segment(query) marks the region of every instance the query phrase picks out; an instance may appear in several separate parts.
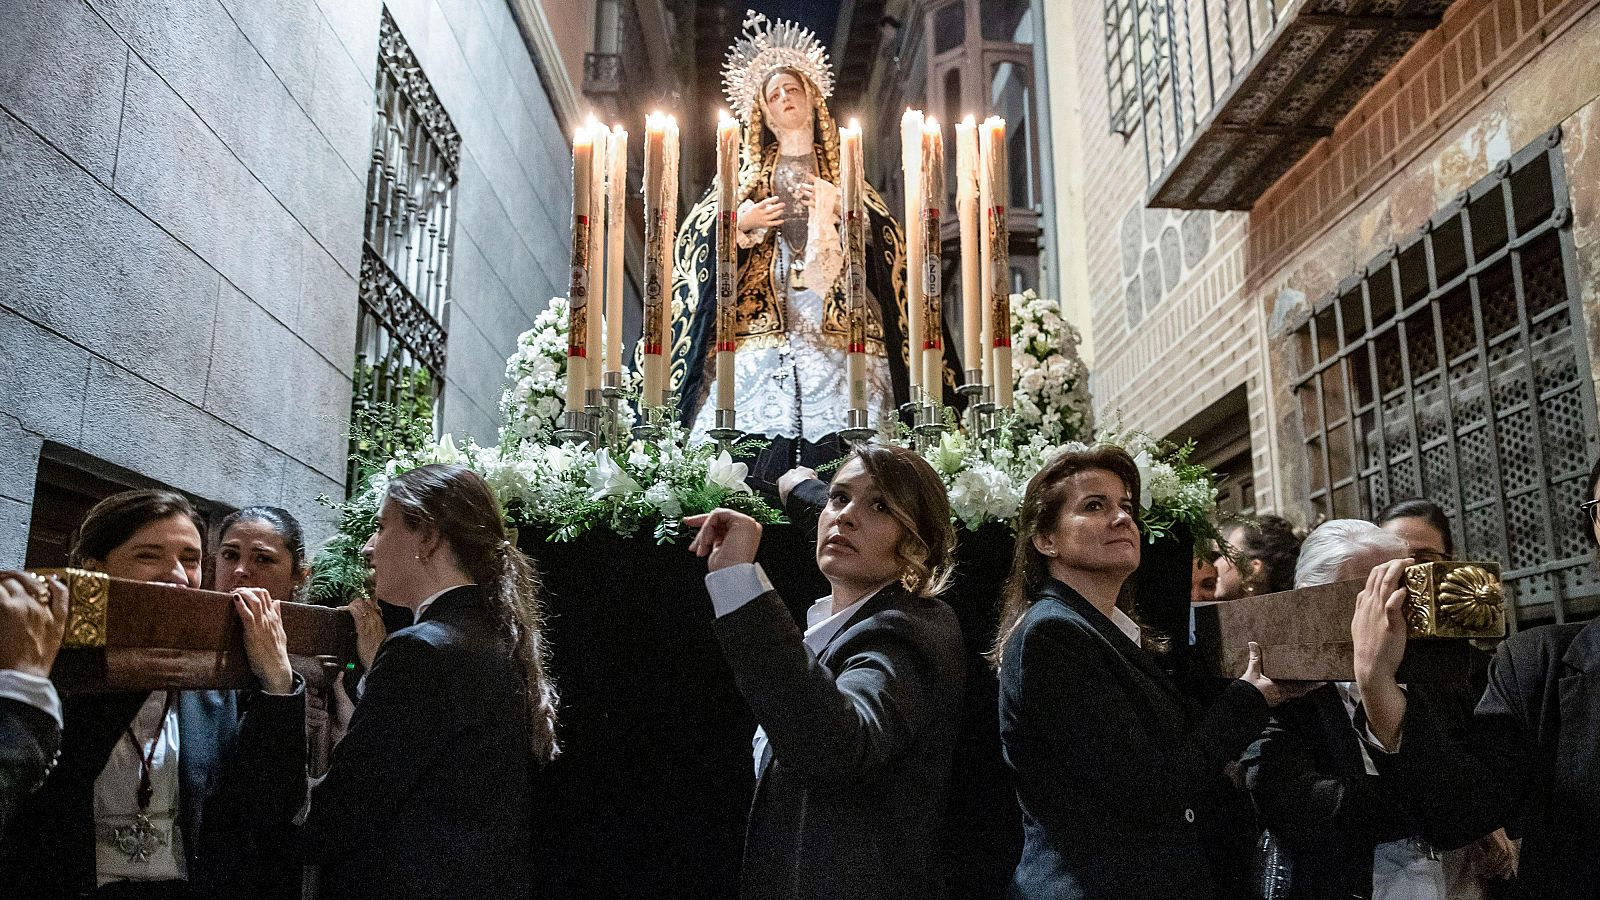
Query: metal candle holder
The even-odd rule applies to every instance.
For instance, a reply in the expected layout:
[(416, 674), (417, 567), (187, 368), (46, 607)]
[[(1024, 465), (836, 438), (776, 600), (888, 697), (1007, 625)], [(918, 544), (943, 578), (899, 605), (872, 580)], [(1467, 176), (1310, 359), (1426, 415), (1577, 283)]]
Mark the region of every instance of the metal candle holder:
[(913, 427), (915, 445), (919, 452), (924, 451), (938, 441), (940, 437), (948, 428), (944, 421), (944, 405), (936, 402), (928, 402), (919, 406), (918, 417)]
[(852, 444), (868, 442), (878, 435), (878, 431), (869, 424), (867, 409), (850, 408), (847, 412), (846, 427), (839, 432), (841, 438), (845, 441)]
[[(642, 441), (650, 441), (659, 440), (665, 433), (664, 424), (661, 419), (662, 413), (661, 408), (643, 407), (641, 402), (641, 424), (635, 426), (632, 430), (633, 437)], [(669, 400), (668, 406), (672, 405)]]
[(589, 413), (579, 410), (568, 410), (561, 415), (562, 427), (554, 432), (554, 437), (561, 442), (568, 444), (594, 443), (596, 438), (593, 421)]
[(603, 373), (602, 386), (599, 390), (603, 401), (603, 416), (600, 422), (601, 440), (610, 447), (620, 443), (622, 434), (621, 421), (621, 401), (625, 392), (623, 388), (623, 374), (619, 369)]
[(745, 432), (736, 428), (736, 411), (732, 409), (715, 409), (715, 427), (707, 430), (707, 434), (718, 442), (723, 451), (731, 452), (731, 447), (744, 437)]

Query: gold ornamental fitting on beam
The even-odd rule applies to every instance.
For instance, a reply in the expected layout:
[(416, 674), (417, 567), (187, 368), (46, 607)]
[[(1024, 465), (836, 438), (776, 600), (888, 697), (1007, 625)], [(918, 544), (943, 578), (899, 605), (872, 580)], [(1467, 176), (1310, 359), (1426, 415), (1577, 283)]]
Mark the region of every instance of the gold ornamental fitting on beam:
[(1419, 564), (1408, 567), (1405, 576), (1406, 595), (1405, 610), (1408, 638), (1503, 638), (1506, 634), (1505, 598), (1498, 563), (1445, 561)]
[(67, 622), (62, 646), (69, 649), (104, 648), (107, 642), (107, 617), (109, 605), (110, 579), (106, 573), (74, 568), (42, 568), (29, 570), (40, 576), (57, 576), (66, 584), (69, 593)]

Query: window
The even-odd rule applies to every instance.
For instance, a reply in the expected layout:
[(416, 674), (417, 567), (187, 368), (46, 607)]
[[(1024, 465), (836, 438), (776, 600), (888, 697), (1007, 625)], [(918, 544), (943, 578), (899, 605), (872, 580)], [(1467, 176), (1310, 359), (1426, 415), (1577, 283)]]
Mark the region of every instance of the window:
[[(360, 273), (353, 420), (381, 408), (431, 413), (442, 383), (446, 356), (446, 331), (442, 323), (450, 276), (450, 251), (454, 222), (453, 206), (461, 148), (460, 137), (386, 8), (381, 20), (372, 163), (369, 173), (363, 254)], [(390, 448), (351, 447), (351, 452)], [(354, 489), (353, 468), (346, 489)]]
[(1033, 43), (1031, 5), (1029, 0), (985, 0), (981, 10), (982, 35), (985, 40), (1026, 44)]
[(1167, 8), (1164, 0), (1104, 0), (1104, 17), (1110, 121), (1111, 131), (1130, 135), (1141, 118), (1137, 105), (1140, 97), (1153, 98), (1166, 73), (1169, 49)]
[(1498, 561), (1515, 598), (1512, 619), (1564, 621), (1567, 615), (1600, 611), (1600, 584), (1578, 507), (1594, 452), (1595, 398), (1583, 334), (1566, 186), (1557, 130), (1522, 151), (1439, 213), (1409, 242), (1381, 255), (1317, 306), (1295, 333), (1301, 374), (1294, 384), (1305, 443), (1312, 511), (1328, 517), (1371, 516), (1393, 501), (1423, 495), (1439, 503), (1450, 515), (1460, 558)]
[(1032, 90), (1029, 68), (1024, 65), (1009, 61), (995, 64), (991, 71), (991, 111), (1006, 120), (1007, 161), (1011, 204), (1017, 208), (1035, 209), (1038, 203), (1035, 193), (1036, 182), (1032, 146)]
[(933, 21), (934, 45), (933, 52), (936, 56), (961, 47), (965, 39), (965, 4), (958, 1), (936, 10)]

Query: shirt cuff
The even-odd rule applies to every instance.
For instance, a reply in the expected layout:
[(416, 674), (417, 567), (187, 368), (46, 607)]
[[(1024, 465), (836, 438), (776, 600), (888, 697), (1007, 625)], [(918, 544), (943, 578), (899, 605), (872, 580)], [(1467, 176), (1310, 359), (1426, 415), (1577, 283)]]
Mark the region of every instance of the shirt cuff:
[(0, 696), (33, 706), (49, 714), (55, 721), (59, 727), (64, 725), (60, 698), (52, 682), (47, 678), (10, 669), (0, 669)]
[(758, 563), (740, 563), (710, 572), (705, 577), (706, 587), (712, 599), (716, 617), (720, 618), (736, 610), (762, 594), (772, 591), (773, 587)]

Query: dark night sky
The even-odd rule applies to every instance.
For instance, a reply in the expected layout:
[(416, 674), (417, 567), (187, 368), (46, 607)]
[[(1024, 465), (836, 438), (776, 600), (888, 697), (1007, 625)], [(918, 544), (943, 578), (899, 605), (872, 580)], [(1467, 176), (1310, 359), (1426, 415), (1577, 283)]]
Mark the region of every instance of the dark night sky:
[(740, 22), (746, 9), (753, 9), (773, 19), (786, 19), (798, 22), (812, 29), (824, 45), (831, 45), (839, 9), (839, 0), (727, 0), (729, 9), (733, 9)]

